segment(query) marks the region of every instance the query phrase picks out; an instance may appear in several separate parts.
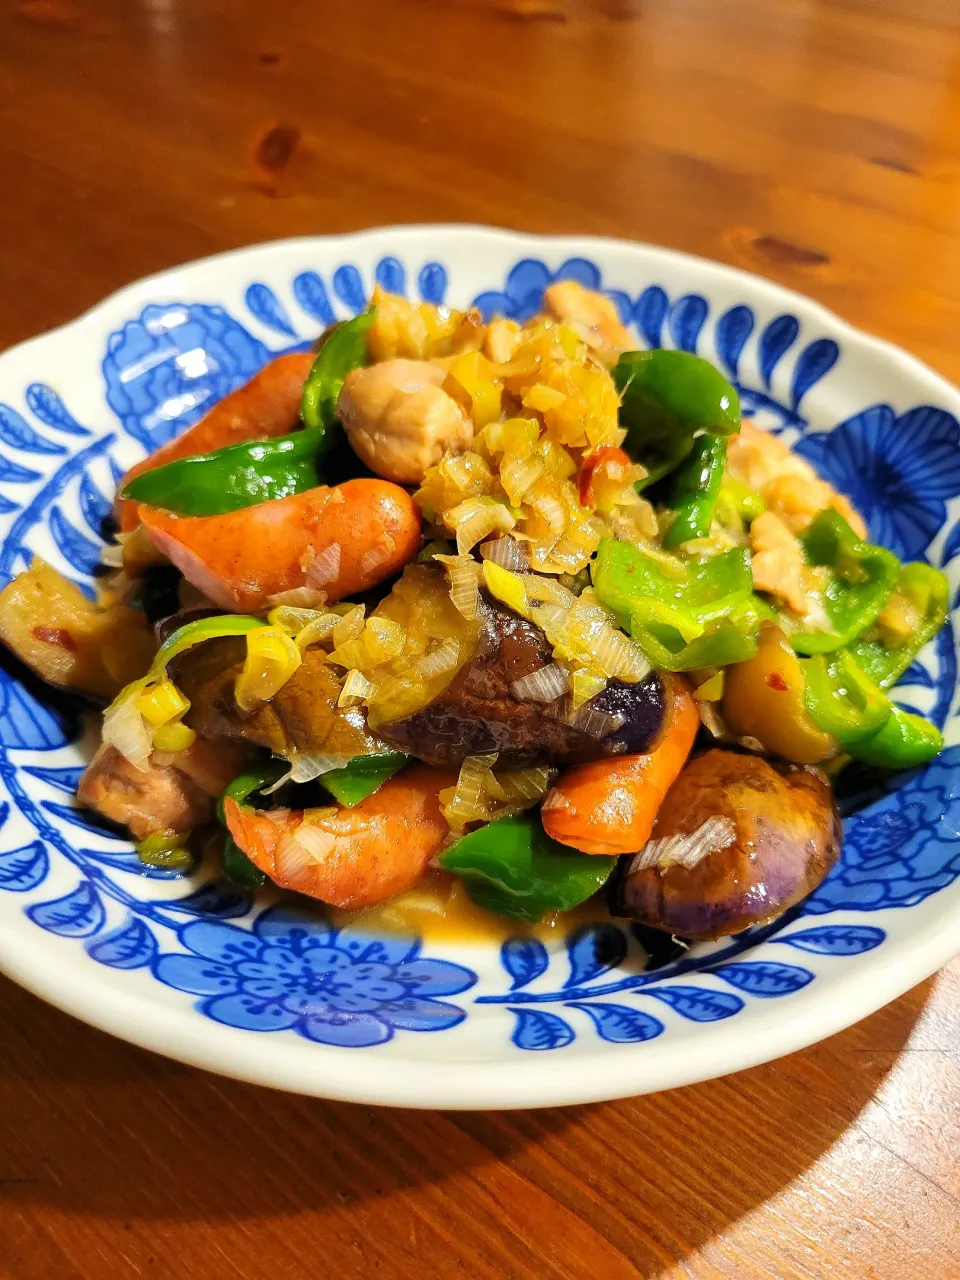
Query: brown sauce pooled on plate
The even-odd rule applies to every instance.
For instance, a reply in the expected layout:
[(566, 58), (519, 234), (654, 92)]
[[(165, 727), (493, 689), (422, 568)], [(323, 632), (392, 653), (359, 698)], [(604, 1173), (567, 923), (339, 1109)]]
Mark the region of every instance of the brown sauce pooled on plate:
[(499, 943), (511, 937), (529, 935), (545, 938), (560, 935), (588, 923), (610, 921), (602, 892), (572, 911), (548, 913), (537, 925), (509, 917), (495, 915), (473, 904), (468, 896), (461, 880), (441, 870), (431, 870), (415, 888), (384, 904), (358, 912), (330, 910), (331, 920), (339, 927), (352, 927), (390, 934), (408, 934), (430, 941), (442, 941), (468, 944)]

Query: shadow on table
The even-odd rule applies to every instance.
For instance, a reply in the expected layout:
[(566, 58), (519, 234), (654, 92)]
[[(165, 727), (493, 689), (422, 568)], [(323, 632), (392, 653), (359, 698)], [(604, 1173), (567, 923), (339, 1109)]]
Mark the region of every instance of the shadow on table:
[(647, 1277), (656, 1275), (774, 1195), (820, 1157), (855, 1119), (893, 1065), (931, 989), (928, 982), (845, 1033), (800, 1054), (726, 1079), (653, 1096), (578, 1108), (508, 1113), (427, 1113), (377, 1109), (285, 1095), (202, 1073), (120, 1043), (61, 1014), (0, 978), (0, 1204), (48, 1206), (56, 1212), (109, 1218), (117, 1225), (228, 1220), (253, 1227), (279, 1215), (296, 1237), (298, 1212), (331, 1217), (330, 1230), (361, 1232), (390, 1206), (402, 1217), (418, 1200), (419, 1248), (430, 1250), (431, 1222), (461, 1212), (467, 1225), (447, 1230), (504, 1230), (534, 1256), (559, 1257), (564, 1233), (580, 1233)]

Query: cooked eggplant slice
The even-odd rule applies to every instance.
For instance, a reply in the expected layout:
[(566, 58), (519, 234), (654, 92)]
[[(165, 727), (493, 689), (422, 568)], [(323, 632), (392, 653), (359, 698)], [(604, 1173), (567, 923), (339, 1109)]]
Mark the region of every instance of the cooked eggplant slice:
[(774, 919), (811, 892), (822, 881), (838, 857), (841, 837), (840, 816), (825, 776), (818, 769), (774, 764), (757, 756), (713, 748), (691, 761), (671, 788), (661, 806), (651, 839), (642, 851), (624, 858), (624, 870), (612, 889), (612, 912), (677, 936), (701, 940), (722, 937)]

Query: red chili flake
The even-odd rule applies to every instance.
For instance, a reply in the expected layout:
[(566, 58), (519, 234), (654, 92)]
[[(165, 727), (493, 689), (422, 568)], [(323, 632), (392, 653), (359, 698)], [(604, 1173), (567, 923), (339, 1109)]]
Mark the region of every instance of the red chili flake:
[(595, 505), (593, 490), (593, 482), (596, 471), (611, 465), (630, 466), (630, 458), (622, 449), (612, 446), (602, 446), (583, 459), (578, 476), (579, 499), (582, 506), (592, 509)]
[(787, 682), (779, 672), (772, 672), (766, 676), (765, 681), (768, 687), (781, 692), (787, 691), (789, 687)]
[(69, 632), (61, 628), (40, 625), (32, 628), (32, 634), (35, 639), (42, 642), (56, 645), (70, 652), (74, 652), (77, 646)]

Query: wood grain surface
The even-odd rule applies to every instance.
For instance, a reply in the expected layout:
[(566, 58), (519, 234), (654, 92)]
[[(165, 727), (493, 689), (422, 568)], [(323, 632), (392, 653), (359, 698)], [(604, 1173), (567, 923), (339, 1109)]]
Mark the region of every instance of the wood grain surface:
[[(184, 260), (258, 240), (404, 221), (469, 219), (533, 230), (605, 233), (659, 242), (746, 267), (818, 298), (855, 323), (906, 346), (951, 378), (960, 379), (960, 2), (953, 0), (7, 0), (0, 4), (0, 347), (66, 321), (124, 282)], [(947, 1280), (960, 1278), (960, 965), (956, 964), (856, 1027), (811, 1050), (719, 1082), (648, 1098), (574, 1109), (496, 1115), (400, 1113), (283, 1096), (199, 1073), (105, 1038), (0, 979), (0, 1277), (9, 1280), (391, 1277), (527, 1277)]]

